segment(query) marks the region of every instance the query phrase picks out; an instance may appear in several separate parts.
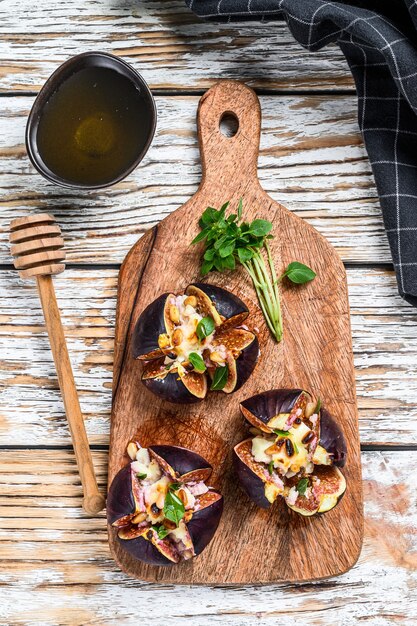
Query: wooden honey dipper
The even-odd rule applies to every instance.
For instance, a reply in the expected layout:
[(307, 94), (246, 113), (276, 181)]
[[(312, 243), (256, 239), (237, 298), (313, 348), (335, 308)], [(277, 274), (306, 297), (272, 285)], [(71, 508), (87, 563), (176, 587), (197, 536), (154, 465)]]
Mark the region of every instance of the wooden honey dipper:
[(60, 229), (53, 216), (46, 214), (38, 214), (13, 220), (10, 226), (11, 253), (14, 258), (14, 264), (22, 278), (36, 278), (37, 285), (63, 400), (72, 438), (74, 450), (84, 494), (83, 507), (88, 514), (95, 515), (105, 507), (105, 499), (99, 492), (95, 475), (91, 454), (67, 348), (63, 327), (52, 280), (52, 275), (62, 272), (65, 268), (65, 258), (64, 243)]

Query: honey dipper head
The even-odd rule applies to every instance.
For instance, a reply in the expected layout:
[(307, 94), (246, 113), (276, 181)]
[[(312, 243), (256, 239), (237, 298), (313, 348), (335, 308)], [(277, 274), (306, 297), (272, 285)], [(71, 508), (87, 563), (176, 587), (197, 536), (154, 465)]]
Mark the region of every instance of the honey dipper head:
[(63, 248), (64, 244), (60, 228), (56, 223), (54, 217), (48, 214), (38, 214), (16, 219), (11, 222), (9, 239), (11, 244), (11, 253), (14, 258), (14, 264), (22, 278), (29, 278), (44, 275), (58, 274), (64, 270), (65, 252)]

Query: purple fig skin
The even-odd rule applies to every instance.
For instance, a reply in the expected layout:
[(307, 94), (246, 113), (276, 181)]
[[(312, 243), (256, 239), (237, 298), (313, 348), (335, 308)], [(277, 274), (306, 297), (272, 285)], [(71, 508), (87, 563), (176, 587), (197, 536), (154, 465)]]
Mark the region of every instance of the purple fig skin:
[[(200, 455), (188, 449), (179, 446), (161, 445), (148, 446), (151, 455), (171, 478), (180, 482), (193, 482), (206, 481), (212, 473), (212, 466)], [(210, 496), (204, 495), (200, 497), (208, 500), (208, 504), (194, 513), (193, 518), (186, 524), (193, 543), (195, 554), (199, 555), (212, 539), (217, 529), (223, 510), (223, 498), (219, 492), (209, 491)], [(136, 503), (132, 486), (133, 474), (130, 463), (117, 473), (110, 486), (107, 501), (107, 516), (109, 524), (113, 524), (122, 518), (136, 513)], [(128, 540), (118, 537), (118, 542), (135, 558), (150, 565), (165, 566), (173, 565), (177, 562), (167, 557), (170, 551), (175, 558), (175, 551), (168, 542), (165, 546), (163, 540), (160, 545), (161, 551), (150, 541), (141, 536)]]
[(247, 412), (249, 412), (264, 424), (267, 425), (270, 419), (278, 414), (291, 413), (297, 401), (302, 393), (307, 393), (300, 389), (274, 389), (258, 394), (247, 399), (241, 403), (241, 410), (247, 420)]
[(146, 307), (140, 316), (134, 328), (132, 342), (132, 354), (134, 359), (159, 349), (158, 342), (159, 335), (166, 332), (164, 317), (164, 306), (169, 293), (164, 293)]
[(176, 564), (176, 562), (169, 559), (163, 554), (149, 541), (141, 537), (130, 540), (123, 540), (118, 537), (118, 540), (124, 549), (135, 558), (147, 564), (159, 566), (171, 566)]
[(345, 465), (347, 456), (347, 447), (344, 435), (338, 424), (326, 409), (322, 408), (320, 412), (320, 445), (331, 455), (334, 465), (338, 467), (342, 467)]
[(212, 472), (212, 466), (200, 455), (188, 449), (179, 446), (163, 445), (154, 445), (147, 447), (155, 457), (158, 463), (160, 458), (172, 469), (175, 476), (179, 479), (194, 472), (196, 476), (198, 471), (203, 470), (205, 476), (204, 481), (208, 479)]
[(259, 358), (260, 350), (258, 338), (255, 336), (254, 341), (246, 348), (242, 352), (236, 361), (237, 379), (236, 385), (234, 391), (236, 391), (242, 387), (251, 375)]
[(169, 374), (164, 379), (158, 378), (141, 379), (142, 383), (154, 394), (165, 401), (177, 404), (194, 404), (202, 401), (204, 399), (193, 395), (185, 386), (182, 381), (177, 379), (177, 375)]
[(109, 524), (112, 524), (124, 516), (134, 514), (136, 509), (136, 505), (132, 488), (132, 473), (130, 464), (128, 464), (119, 471), (114, 478), (108, 492), (106, 504), (107, 517)]
[[(161, 357), (158, 342), (159, 335), (167, 332), (164, 315), (166, 301), (170, 294), (164, 293), (146, 307), (138, 319), (133, 333), (132, 346), (132, 354), (135, 359), (148, 354), (155, 358)], [(196, 287), (205, 293), (212, 301), (219, 314), (226, 318), (222, 325), (223, 329), (241, 324), (249, 314), (248, 308), (237, 296), (222, 288), (201, 283), (193, 283), (186, 288)], [(141, 378), (142, 382), (150, 391), (163, 400), (177, 404), (195, 404), (205, 399), (192, 394), (176, 374), (169, 374), (162, 378)], [(246, 348), (242, 352), (236, 362), (237, 381), (234, 391), (238, 390), (249, 378), (255, 366), (259, 356), (259, 343), (256, 335), (254, 341)], [(230, 324), (225, 323), (230, 320)]]
[(249, 314), (249, 310), (242, 300), (230, 292), (220, 287), (208, 284), (200, 283), (191, 283), (193, 284), (188, 286), (195, 286), (206, 294), (212, 301), (216, 309), (220, 315), (227, 319), (240, 315), (244, 316), (242, 322)]
[(210, 492), (215, 493), (220, 497), (218, 499), (208, 506), (194, 513), (190, 522), (188, 522), (187, 527), (194, 546), (195, 555), (199, 555), (206, 547), (210, 542), (214, 536), (218, 527), (223, 511), (223, 497), (217, 492)]
[(240, 457), (237, 451), (238, 447), (244, 442), (240, 442), (233, 450), (233, 466), (241, 486), (247, 495), (258, 507), (266, 509), (272, 505), (265, 496), (265, 483)]

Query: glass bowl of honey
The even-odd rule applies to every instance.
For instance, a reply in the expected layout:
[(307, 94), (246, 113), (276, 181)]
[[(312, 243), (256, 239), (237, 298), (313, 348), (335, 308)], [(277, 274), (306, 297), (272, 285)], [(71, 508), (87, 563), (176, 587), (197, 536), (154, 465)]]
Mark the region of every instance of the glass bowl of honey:
[(71, 58), (59, 67), (49, 78), (37, 96), (29, 116), (26, 129), (26, 145), (28, 154), (33, 164), (40, 173), (49, 180), (64, 187), (94, 189), (110, 186), (122, 180), (140, 163), (149, 148), (155, 132), (157, 113), (153, 96), (143, 77), (123, 60), (110, 54), (102, 52), (86, 52)]

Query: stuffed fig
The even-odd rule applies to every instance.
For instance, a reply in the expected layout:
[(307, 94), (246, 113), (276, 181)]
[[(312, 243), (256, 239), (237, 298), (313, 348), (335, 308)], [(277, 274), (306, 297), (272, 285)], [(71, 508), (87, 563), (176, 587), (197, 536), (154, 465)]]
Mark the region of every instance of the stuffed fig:
[(343, 467), (346, 461), (346, 443), (341, 429), (326, 409), (307, 392), (303, 390), (275, 389), (251, 397), (240, 404), (241, 411), (250, 426), (252, 436), (236, 445), (234, 449), (234, 466), (241, 484), (248, 496), (260, 507), (268, 508), (280, 495), (291, 509), (305, 516), (326, 512), (336, 505), (346, 490), (346, 481), (338, 467)]
[(248, 308), (237, 296), (219, 287), (203, 284), (191, 284), (186, 288), (185, 293), (178, 295), (167, 293), (161, 295), (142, 312), (134, 329), (133, 342), (133, 357), (145, 362), (141, 378), (145, 386), (158, 396), (168, 401), (176, 403), (193, 403), (203, 400), (209, 390), (231, 393), (240, 388), (250, 376), (256, 364), (259, 354), (259, 345), (256, 335), (243, 325), (249, 314)]
[(172, 565), (192, 558), (200, 554), (212, 539), (217, 529), (223, 510), (223, 498), (220, 493), (207, 486), (206, 482), (212, 473), (212, 467), (206, 460), (193, 451), (176, 446), (156, 445), (143, 448), (135, 442), (129, 442), (128, 451), (132, 461), (118, 472), (110, 486), (107, 502), (107, 516), (109, 524), (116, 528), (121, 545), (133, 556), (143, 562), (155, 565)]

